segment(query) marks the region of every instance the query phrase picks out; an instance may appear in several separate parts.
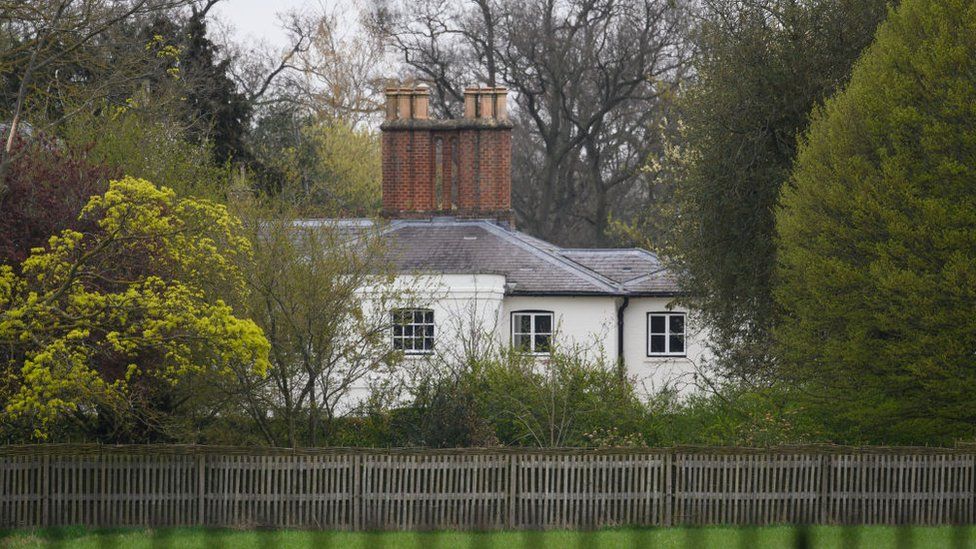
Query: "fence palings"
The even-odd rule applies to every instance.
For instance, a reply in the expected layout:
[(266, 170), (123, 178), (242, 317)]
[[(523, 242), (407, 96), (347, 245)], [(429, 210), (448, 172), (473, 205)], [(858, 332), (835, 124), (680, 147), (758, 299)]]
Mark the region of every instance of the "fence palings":
[(184, 446), (37, 445), (0, 447), (0, 527), (39, 527), (78, 524), (92, 526), (189, 526), (281, 527), (353, 530), (588, 528), (622, 525), (652, 526), (722, 524), (973, 524), (976, 520), (976, 451), (957, 449), (808, 447), (768, 449), (700, 448), (592, 450), (461, 449), (440, 450), (274, 449)]

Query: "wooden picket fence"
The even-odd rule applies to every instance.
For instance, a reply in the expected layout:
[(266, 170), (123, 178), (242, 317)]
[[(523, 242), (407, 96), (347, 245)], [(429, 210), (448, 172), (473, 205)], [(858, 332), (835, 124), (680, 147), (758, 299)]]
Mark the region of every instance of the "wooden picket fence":
[(976, 524), (976, 451), (959, 449), (804, 447), (768, 449), (696, 448), (604, 450), (425, 450), (275, 449), (181, 446), (36, 445), (0, 447), (0, 527), (36, 527), (80, 524), (94, 526), (192, 526), (277, 527), (349, 530), (392, 529), (500, 529), (593, 528), (624, 525), (655, 526), (725, 524)]

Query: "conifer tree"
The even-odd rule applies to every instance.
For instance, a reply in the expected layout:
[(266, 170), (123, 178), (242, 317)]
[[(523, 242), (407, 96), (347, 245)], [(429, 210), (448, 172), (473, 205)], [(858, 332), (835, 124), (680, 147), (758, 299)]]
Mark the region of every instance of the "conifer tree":
[(946, 443), (973, 435), (976, 422), (976, 82), (976, 4), (969, 0), (906, 0), (879, 30), (876, 41), (856, 64), (848, 87), (824, 105), (803, 141), (790, 185), (784, 192), (777, 218), (779, 245), (777, 300), (785, 315), (777, 331), (784, 372), (801, 386), (838, 436), (853, 441), (892, 443)]

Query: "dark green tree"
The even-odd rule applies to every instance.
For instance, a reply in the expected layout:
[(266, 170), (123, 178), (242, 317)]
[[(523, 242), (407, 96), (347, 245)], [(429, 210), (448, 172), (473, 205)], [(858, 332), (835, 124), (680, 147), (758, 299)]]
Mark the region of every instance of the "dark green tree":
[(849, 85), (818, 112), (798, 156), (791, 185), (784, 192), (776, 226), (779, 232), (779, 281), (775, 296), (785, 312), (777, 331), (784, 372), (801, 387), (841, 439), (885, 443), (944, 443), (973, 435), (976, 422), (976, 122), (976, 5), (971, 0), (905, 0), (878, 32), (876, 40), (855, 67)]
[(774, 208), (795, 156), (797, 136), (807, 125), (811, 109), (847, 80), (852, 63), (871, 40), (877, 25), (885, 16), (885, 0), (761, 0), (757, 2), (719, 0), (708, 3), (696, 37), (699, 53), (695, 59), (696, 81), (683, 97), (683, 118), (686, 134), (673, 210), (663, 213), (673, 222), (661, 245), (675, 268), (687, 275), (685, 282), (694, 306), (700, 309), (713, 330), (714, 350), (720, 370), (737, 378), (756, 379), (770, 373), (770, 330), (776, 319), (771, 291), (774, 266)]
[(197, 145), (212, 144), (213, 161), (218, 164), (225, 164), (228, 160), (248, 162), (253, 158), (245, 142), (252, 114), (253, 106), (246, 94), (239, 90), (231, 75), (231, 58), (221, 53), (221, 47), (207, 36), (207, 10), (192, 9), (189, 13), (176, 11), (159, 15), (150, 22), (133, 30), (154, 56), (165, 61), (162, 67), (144, 76), (144, 95), (135, 94), (144, 111), (151, 105), (154, 110), (153, 117), (167, 122), (172, 121), (185, 128), (184, 135)]
[(207, 36), (206, 12), (193, 11), (183, 28), (180, 49), (180, 76), (185, 86), (187, 105), (196, 122), (195, 127), (201, 139), (208, 139), (212, 142), (215, 159), (220, 163), (231, 159), (247, 161), (250, 157), (244, 143), (252, 108), (246, 96), (238, 90), (236, 85), (229, 75), (230, 58), (221, 59), (219, 49)]

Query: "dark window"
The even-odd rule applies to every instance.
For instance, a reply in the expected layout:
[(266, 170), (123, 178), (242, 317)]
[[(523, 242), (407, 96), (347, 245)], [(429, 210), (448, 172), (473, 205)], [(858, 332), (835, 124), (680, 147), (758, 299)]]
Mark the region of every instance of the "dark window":
[(647, 352), (648, 356), (685, 356), (686, 346), (685, 313), (648, 313), (648, 345)]
[(397, 309), (392, 312), (392, 340), (394, 349), (403, 351), (407, 354), (426, 354), (433, 352), (434, 336), (434, 318), (433, 311), (429, 309)]
[(544, 311), (525, 311), (512, 313), (512, 346), (527, 353), (538, 354), (547, 354), (551, 351), (553, 331), (553, 313)]
[(664, 333), (666, 330), (667, 315), (651, 315), (651, 331), (654, 333)]
[(652, 332), (651, 336), (651, 354), (661, 354), (666, 353), (666, 339), (664, 335), (654, 334)]

